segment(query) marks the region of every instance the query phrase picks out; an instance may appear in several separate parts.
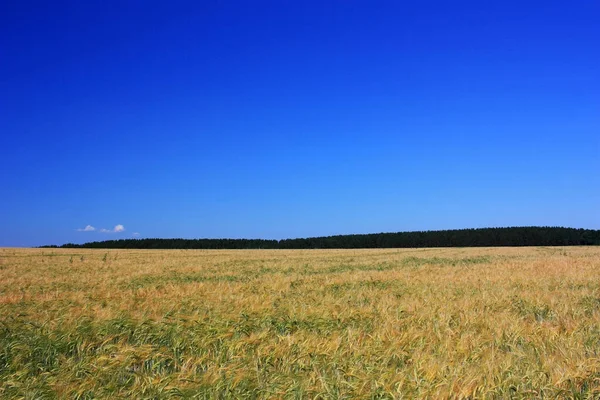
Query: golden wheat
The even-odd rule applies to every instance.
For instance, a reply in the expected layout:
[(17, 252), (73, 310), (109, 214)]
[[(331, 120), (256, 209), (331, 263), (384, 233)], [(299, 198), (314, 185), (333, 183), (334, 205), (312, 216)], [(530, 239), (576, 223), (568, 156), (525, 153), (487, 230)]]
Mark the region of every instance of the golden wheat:
[(250, 250), (246, 251), (162, 250), (0, 249), (0, 396), (4, 398), (122, 398), (126, 397), (149, 398), (189, 397), (206, 398), (539, 398), (543, 397), (598, 398), (600, 394), (600, 247), (572, 247), (568, 248), (490, 248), (338, 250)]

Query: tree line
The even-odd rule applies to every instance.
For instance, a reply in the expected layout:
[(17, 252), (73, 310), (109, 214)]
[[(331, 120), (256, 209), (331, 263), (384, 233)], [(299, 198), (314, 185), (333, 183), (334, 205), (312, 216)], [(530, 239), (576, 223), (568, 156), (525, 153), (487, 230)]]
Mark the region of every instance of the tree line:
[(255, 239), (173, 239), (155, 238), (108, 240), (77, 244), (69, 243), (59, 246), (53, 245), (40, 247), (69, 248), (151, 249), (340, 249), (363, 248), (399, 248), (513, 246), (562, 246), (585, 245), (600, 245), (600, 230), (580, 229), (557, 227), (508, 227), (504, 228), (487, 228), (387, 233), (356, 234), (277, 240)]

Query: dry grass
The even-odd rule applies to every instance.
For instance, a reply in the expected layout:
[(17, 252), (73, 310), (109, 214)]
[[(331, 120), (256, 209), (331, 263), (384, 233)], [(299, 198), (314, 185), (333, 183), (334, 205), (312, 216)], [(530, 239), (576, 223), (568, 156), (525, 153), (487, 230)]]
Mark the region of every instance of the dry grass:
[(529, 248), (242, 251), (174, 251), (34, 249), (0, 249), (0, 398), (164, 398), (168, 397), (231, 398), (600, 398), (600, 247), (576, 248)]

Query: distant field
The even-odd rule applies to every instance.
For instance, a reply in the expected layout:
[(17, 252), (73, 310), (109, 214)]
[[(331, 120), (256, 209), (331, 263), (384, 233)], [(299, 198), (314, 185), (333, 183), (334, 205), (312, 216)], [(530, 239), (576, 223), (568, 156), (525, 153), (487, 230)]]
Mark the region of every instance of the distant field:
[(600, 247), (541, 248), (486, 248), (335, 250), (147, 250), (0, 249), (0, 398), (167, 398), (171, 397), (226, 398), (533, 398), (549, 397), (600, 398)]

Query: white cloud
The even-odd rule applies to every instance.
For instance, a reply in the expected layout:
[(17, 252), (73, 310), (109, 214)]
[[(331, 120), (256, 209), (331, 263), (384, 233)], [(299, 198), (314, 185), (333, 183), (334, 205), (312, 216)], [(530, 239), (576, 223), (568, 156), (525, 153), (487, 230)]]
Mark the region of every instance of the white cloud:
[(112, 229), (113, 230), (103, 228), (99, 230), (99, 232), (104, 233), (118, 233), (123, 232), (125, 231), (125, 227), (123, 225), (119, 224)]
[(135, 232), (131, 235), (134, 237), (136, 237), (140, 236), (140, 233), (139, 232)]
[(80, 228), (76, 230), (78, 231), (83, 232), (88, 232), (95, 231), (96, 229), (96, 228), (90, 225), (88, 225), (84, 228)]

